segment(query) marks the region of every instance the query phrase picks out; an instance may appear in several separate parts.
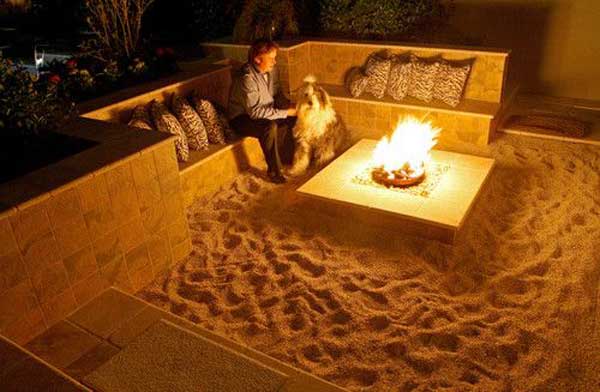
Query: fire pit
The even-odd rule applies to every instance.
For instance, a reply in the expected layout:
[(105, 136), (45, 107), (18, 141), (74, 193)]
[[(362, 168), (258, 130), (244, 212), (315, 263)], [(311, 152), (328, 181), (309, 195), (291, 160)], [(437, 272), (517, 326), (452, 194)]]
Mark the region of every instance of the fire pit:
[[(423, 169), (421, 173), (410, 176), (414, 183), (410, 186), (399, 183), (401, 179), (395, 176), (390, 179), (390, 173), (398, 167), (406, 170), (406, 166), (392, 166), (390, 171), (380, 159), (382, 141), (363, 139), (356, 144), (297, 189), (298, 194), (310, 205), (301, 207), (317, 210), (329, 215), (333, 215), (352, 224), (367, 224), (389, 230), (408, 233), (435, 239), (448, 243), (453, 243), (456, 235), (461, 228), (484, 185), (494, 165), (493, 159), (442, 151), (428, 150), (422, 166), (411, 166)], [(380, 184), (373, 176), (381, 171), (383, 180)], [(430, 137), (430, 144), (436, 141)], [(396, 180), (400, 185), (391, 184)]]
[(440, 129), (433, 127), (430, 122), (422, 122), (414, 117), (410, 116), (399, 121), (390, 139), (384, 137), (377, 145), (373, 154), (373, 167), (371, 173), (373, 181), (389, 187), (406, 187), (421, 183), (425, 177), (426, 172), (425, 167), (430, 160), (430, 150), (435, 146)]

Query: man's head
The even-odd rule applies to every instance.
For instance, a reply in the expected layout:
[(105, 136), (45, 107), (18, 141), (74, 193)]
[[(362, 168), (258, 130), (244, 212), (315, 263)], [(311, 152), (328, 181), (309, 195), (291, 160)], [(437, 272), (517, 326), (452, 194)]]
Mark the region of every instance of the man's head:
[(248, 62), (254, 65), (263, 73), (272, 71), (276, 63), (277, 51), (279, 47), (275, 42), (267, 39), (257, 39), (251, 46), (248, 53)]

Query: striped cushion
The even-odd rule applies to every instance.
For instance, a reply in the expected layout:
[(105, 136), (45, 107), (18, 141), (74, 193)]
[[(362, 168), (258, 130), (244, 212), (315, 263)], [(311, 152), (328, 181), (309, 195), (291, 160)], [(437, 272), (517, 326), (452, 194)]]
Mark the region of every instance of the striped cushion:
[(391, 63), (391, 59), (380, 53), (373, 53), (367, 60), (365, 67), (365, 75), (368, 76), (368, 79), (365, 91), (380, 99), (384, 97), (387, 86)]
[(155, 100), (150, 103), (150, 112), (157, 129), (162, 132), (172, 134), (176, 136), (175, 144), (178, 161), (186, 162), (189, 158), (189, 148), (186, 136), (182, 127), (175, 116), (169, 112), (165, 105)]
[(410, 77), (410, 82), (408, 88), (408, 95), (426, 102), (430, 102), (433, 97), (433, 90), (440, 66), (440, 61), (438, 57), (425, 59), (411, 54), (410, 61), (411, 66)]
[(174, 93), (172, 101), (172, 110), (182, 127), (187, 137), (189, 148), (193, 150), (203, 150), (207, 149), (209, 144), (206, 129), (199, 115), (182, 96)]
[(460, 102), (466, 82), (468, 78), (471, 68), (471, 63), (455, 63), (444, 60), (440, 63), (440, 67), (433, 91), (433, 98), (438, 99), (453, 107), (457, 106)]
[(396, 100), (401, 100), (405, 98), (408, 93), (409, 83), (410, 83), (412, 66), (410, 62), (410, 57), (403, 55), (394, 55), (392, 59), (389, 78), (387, 87), (387, 91), (390, 96)]
[(196, 95), (192, 96), (192, 103), (194, 108), (201, 118), (206, 130), (209, 142), (213, 144), (225, 144), (225, 129), (219, 118), (218, 112), (214, 106), (210, 101), (203, 99)]
[(139, 105), (134, 108), (130, 121), (128, 123), (129, 126), (147, 130), (153, 130), (152, 121), (149, 114), (146, 105)]
[(363, 94), (367, 86), (368, 77), (364, 75), (358, 67), (355, 67), (349, 71), (345, 82), (346, 88), (350, 93), (353, 97), (358, 97)]

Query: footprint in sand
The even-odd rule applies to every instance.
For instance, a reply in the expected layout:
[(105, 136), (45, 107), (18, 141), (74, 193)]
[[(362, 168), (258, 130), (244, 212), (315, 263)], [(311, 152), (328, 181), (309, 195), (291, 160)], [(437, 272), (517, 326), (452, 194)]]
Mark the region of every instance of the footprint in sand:
[(363, 294), (373, 301), (381, 305), (387, 305), (389, 301), (385, 295), (381, 293), (374, 291), (363, 289), (362, 292)]
[(265, 286), (268, 282), (268, 275), (264, 274), (260, 274), (255, 272), (251, 272), (248, 278), (250, 284), (256, 288), (261, 288)]
[(297, 264), (301, 268), (312, 275), (314, 277), (319, 277), (323, 275), (326, 271), (325, 267), (321, 265), (316, 264), (316, 263), (306, 256), (299, 253), (294, 253), (286, 256), (287, 259)]
[(228, 305), (233, 306), (238, 305), (244, 301), (244, 298), (233, 291), (232, 289), (228, 289), (225, 296), (225, 299)]
[(252, 307), (248, 304), (243, 304), (238, 307), (230, 311), (230, 313), (233, 317), (239, 319), (246, 320), (254, 314)]
[(288, 264), (282, 262), (274, 261), (272, 264), (274, 268), (275, 273), (278, 274), (282, 274), (290, 270), (291, 266)]
[(334, 324), (346, 324), (352, 321), (352, 315), (348, 312), (344, 310), (340, 310), (332, 314), (331, 319)]
[(576, 225), (580, 226), (584, 226), (586, 223), (586, 219), (584, 215), (580, 214), (575, 214), (572, 218), (572, 222)]
[(536, 264), (528, 268), (526, 272), (528, 274), (538, 276), (542, 276), (546, 275), (547, 271), (549, 270), (550, 266), (549, 262), (547, 260), (543, 260), (545, 261)]
[(391, 321), (386, 315), (376, 315), (378, 316), (373, 316), (368, 319), (367, 322), (371, 330), (376, 331), (381, 331), (386, 329), (390, 325)]
[(348, 369), (349, 374), (353, 380), (354, 380), (362, 387), (367, 387), (371, 386), (377, 382), (379, 378), (377, 371), (366, 368), (360, 368), (356, 367), (354, 368)]
[(209, 273), (206, 271), (195, 271), (197, 272), (192, 272), (189, 276), (189, 280), (196, 283), (203, 282), (212, 278), (213, 276)]
[(259, 250), (259, 246), (258, 242), (252, 239), (247, 239), (248, 247), (249, 247), (251, 251), (256, 252)]
[(223, 244), (226, 249), (231, 250), (235, 249), (236, 248), (241, 244), (242, 240), (241, 236), (234, 234), (226, 233), (224, 236), (223, 240)]
[(472, 385), (476, 385), (479, 381), (480, 379), (479, 375), (474, 372), (468, 371), (467, 371), (463, 373), (463, 375), (458, 380), (466, 382)]
[(221, 211), (217, 216), (217, 221), (224, 223), (228, 222), (230, 218), (230, 216), (229, 212), (223, 211)]
[(388, 356), (392, 358), (402, 358), (406, 355), (407, 351), (407, 348), (405, 344), (400, 341), (394, 341), (389, 343), (384, 346), (384, 349)]
[(303, 315), (299, 313), (293, 316), (289, 322), (289, 327), (294, 331), (298, 331), (303, 330), (306, 326), (306, 321)]
[(417, 336), (417, 338), (422, 345), (427, 346), (432, 346), (436, 348), (441, 351), (454, 352), (458, 351), (460, 344), (460, 339), (458, 336), (446, 333), (435, 332), (437, 333), (424, 333)]
[(302, 249), (302, 247), (296, 244), (287, 243), (280, 246), (280, 249), (284, 251), (293, 252), (294, 252), (298, 251)]
[(305, 358), (312, 362), (320, 362), (321, 358), (323, 354), (320, 348), (315, 344), (310, 344), (302, 349), (302, 352)]
[(243, 209), (243, 205), (242, 204), (232, 200), (226, 200), (220, 199), (222, 200), (218, 200), (213, 203), (213, 208), (216, 210), (228, 210), (239, 211)]
[(280, 299), (279, 297), (275, 296), (268, 298), (263, 300), (259, 302), (259, 307), (263, 309), (272, 307), (278, 303), (279, 303)]
[(254, 194), (258, 193), (261, 189), (261, 185), (253, 178), (248, 178), (245, 183), (245, 187), (247, 191), (253, 194)]
[(331, 328), (331, 334), (334, 336), (339, 337), (343, 337), (347, 335), (348, 333), (348, 331), (344, 328), (338, 326)]
[(345, 291), (354, 292), (359, 291), (360, 289), (357, 285), (351, 282), (347, 282), (343, 284), (342, 283), (342, 287)]
[(323, 350), (333, 359), (338, 359), (342, 356), (343, 352), (343, 351), (342, 347), (335, 343), (334, 342), (324, 341), (323, 344)]
[(244, 233), (248, 232), (249, 228), (245, 225), (239, 223), (234, 226), (234, 231), (237, 233)]

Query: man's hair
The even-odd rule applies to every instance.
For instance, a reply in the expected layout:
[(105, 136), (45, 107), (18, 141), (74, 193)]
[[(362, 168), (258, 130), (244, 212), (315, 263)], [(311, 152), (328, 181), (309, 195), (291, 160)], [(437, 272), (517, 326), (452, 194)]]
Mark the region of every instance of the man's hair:
[(262, 38), (254, 41), (251, 45), (248, 52), (248, 61), (250, 64), (254, 64), (254, 59), (261, 55), (269, 52), (273, 49), (279, 49), (279, 46), (273, 41), (269, 39)]

